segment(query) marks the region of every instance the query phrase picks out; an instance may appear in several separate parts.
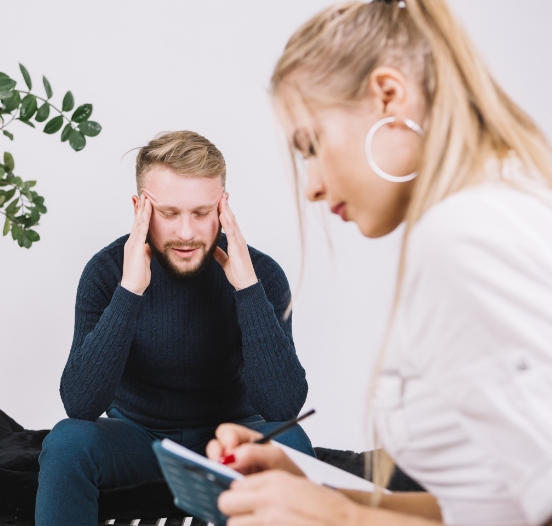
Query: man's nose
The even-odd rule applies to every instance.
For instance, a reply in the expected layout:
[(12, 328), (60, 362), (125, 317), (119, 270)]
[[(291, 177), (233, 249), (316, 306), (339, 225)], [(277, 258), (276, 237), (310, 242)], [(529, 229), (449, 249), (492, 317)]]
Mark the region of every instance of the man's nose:
[(193, 223), (193, 219), (190, 215), (181, 214), (179, 218), (177, 223), (176, 234), (179, 239), (183, 241), (189, 241), (193, 240), (196, 236), (197, 232)]

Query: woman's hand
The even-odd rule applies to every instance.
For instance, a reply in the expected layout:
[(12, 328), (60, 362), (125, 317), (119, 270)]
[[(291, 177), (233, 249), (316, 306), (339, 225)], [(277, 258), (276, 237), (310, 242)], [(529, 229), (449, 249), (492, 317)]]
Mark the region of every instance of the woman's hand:
[(260, 438), (261, 434), (245, 427), (234, 424), (221, 424), (215, 432), (216, 439), (210, 441), (206, 448), (207, 457), (218, 462), (225, 458), (228, 466), (245, 475), (256, 473), (271, 469), (277, 469), (297, 475), (304, 476), (303, 472), (289, 459), (282, 449), (270, 444), (253, 444), (252, 442)]
[(336, 491), (315, 484), (304, 478), (279, 471), (270, 471), (249, 476), (244, 479), (232, 483), (231, 489), (221, 494), (218, 501), (219, 509), (229, 517), (228, 526), (279, 526), (284, 525), (293, 526), (358, 525), (362, 507)]

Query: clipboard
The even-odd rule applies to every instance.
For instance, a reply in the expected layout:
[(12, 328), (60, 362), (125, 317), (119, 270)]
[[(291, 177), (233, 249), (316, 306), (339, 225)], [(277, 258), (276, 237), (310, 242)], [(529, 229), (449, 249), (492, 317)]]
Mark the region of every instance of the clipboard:
[(217, 503), (219, 495), (228, 489), (233, 480), (243, 479), (243, 475), (228, 467), (208, 459), (168, 439), (154, 441), (152, 446), (164, 476), (174, 497), (174, 502), (176, 506), (198, 518), (216, 525), (224, 526), (228, 518), (219, 511)]

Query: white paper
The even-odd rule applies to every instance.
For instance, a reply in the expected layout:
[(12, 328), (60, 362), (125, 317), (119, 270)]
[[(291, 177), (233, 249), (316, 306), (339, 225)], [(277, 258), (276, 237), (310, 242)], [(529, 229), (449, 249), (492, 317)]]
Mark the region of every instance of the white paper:
[[(317, 484), (324, 484), (337, 489), (360, 490), (358, 491), (373, 492), (376, 486), (371, 482), (347, 472), (329, 464), (323, 462), (301, 452), (295, 450), (277, 442), (272, 441), (272, 444), (282, 449), (291, 460), (304, 472), (308, 479)], [(384, 493), (390, 493), (387, 489)]]

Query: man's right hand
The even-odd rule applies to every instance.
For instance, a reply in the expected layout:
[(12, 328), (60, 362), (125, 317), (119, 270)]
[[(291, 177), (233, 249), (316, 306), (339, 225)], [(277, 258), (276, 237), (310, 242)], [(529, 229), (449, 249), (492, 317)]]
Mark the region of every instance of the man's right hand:
[(132, 230), (124, 248), (124, 253), (123, 274), (121, 282), (121, 286), (137, 295), (142, 295), (150, 283), (151, 277), (151, 248), (146, 242), (146, 237), (148, 232), (150, 219), (152, 211), (152, 205), (146, 196), (142, 194), (139, 200)]

